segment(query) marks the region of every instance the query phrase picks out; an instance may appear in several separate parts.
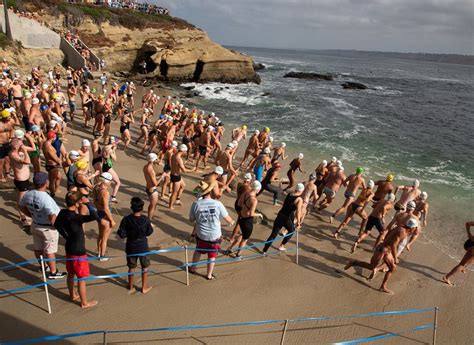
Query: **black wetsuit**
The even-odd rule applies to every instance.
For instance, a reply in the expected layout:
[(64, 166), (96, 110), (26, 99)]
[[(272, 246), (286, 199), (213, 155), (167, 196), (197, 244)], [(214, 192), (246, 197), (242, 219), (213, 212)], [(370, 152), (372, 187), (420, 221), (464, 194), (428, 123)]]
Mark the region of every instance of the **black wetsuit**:
[[(271, 241), (275, 239), (282, 228), (285, 227), (288, 231), (289, 236), (285, 237), (282, 242), (282, 245), (284, 245), (292, 238), (292, 234), (295, 230), (294, 222), (295, 212), (297, 208), (295, 204), (298, 198), (301, 198), (301, 196), (296, 196), (291, 193), (285, 198), (283, 205), (276, 218), (273, 225), (272, 232), (267, 241)], [(266, 253), (270, 247), (272, 242), (266, 244), (263, 250)]]

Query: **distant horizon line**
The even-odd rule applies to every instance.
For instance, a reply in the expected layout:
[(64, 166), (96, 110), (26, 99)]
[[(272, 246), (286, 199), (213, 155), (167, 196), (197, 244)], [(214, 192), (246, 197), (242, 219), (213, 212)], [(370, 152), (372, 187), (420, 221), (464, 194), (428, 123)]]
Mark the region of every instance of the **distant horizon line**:
[(246, 48), (261, 49), (273, 50), (300, 51), (321, 51), (344, 52), (349, 52), (372, 53), (399, 54), (403, 54), (434, 55), (445, 55), (465, 57), (474, 58), (474, 54), (449, 53), (444, 53), (422, 52), (406, 52), (394, 51), (372, 50), (348, 49), (341, 49), (343, 48), (335, 49), (327, 49), (305, 48), (292, 48), (270, 47), (264, 47), (240, 45), (223, 44), (224, 47)]

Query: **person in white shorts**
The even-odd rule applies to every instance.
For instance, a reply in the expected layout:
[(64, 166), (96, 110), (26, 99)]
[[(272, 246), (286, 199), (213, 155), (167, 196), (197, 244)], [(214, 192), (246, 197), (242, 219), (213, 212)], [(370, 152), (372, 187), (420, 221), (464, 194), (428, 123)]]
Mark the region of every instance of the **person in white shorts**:
[(38, 172), (33, 179), (34, 189), (26, 193), (19, 202), (19, 206), (24, 213), (32, 218), (31, 231), (33, 238), (35, 256), (39, 259), (41, 255), (52, 260), (47, 262), (49, 270), (48, 275), (48, 279), (59, 279), (64, 277), (65, 273), (57, 270), (55, 259), (55, 254), (58, 249), (58, 240), (59, 236), (58, 232), (53, 225), (60, 210), (56, 203), (47, 192), (49, 185), (48, 174), (43, 172)]

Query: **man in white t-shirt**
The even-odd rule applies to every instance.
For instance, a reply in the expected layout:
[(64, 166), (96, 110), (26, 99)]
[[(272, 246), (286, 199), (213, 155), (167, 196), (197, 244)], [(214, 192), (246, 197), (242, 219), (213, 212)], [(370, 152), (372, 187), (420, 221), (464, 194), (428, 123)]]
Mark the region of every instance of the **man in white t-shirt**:
[(19, 202), (20, 209), (28, 216), (32, 218), (31, 231), (33, 237), (35, 257), (39, 259), (41, 254), (48, 259), (52, 259), (46, 263), (49, 267), (48, 279), (59, 279), (64, 277), (66, 273), (56, 270), (55, 254), (58, 249), (58, 242), (59, 236), (58, 232), (53, 225), (60, 210), (56, 203), (47, 192), (49, 182), (47, 173), (40, 172), (35, 174), (33, 181), (35, 189), (27, 192)]
[[(210, 280), (214, 279), (213, 271), (215, 264), (214, 262), (219, 250), (222, 236), (220, 219), (224, 219), (232, 227), (234, 222), (221, 202), (211, 198), (211, 193), (214, 187), (202, 181), (197, 189), (202, 197), (193, 203), (190, 210), (189, 220), (196, 223), (193, 230), (192, 236), (196, 238), (196, 250), (193, 255), (193, 263), (199, 262), (201, 254), (207, 254), (209, 262), (207, 265), (207, 279)], [(196, 265), (191, 265), (189, 272), (193, 274), (196, 273)]]

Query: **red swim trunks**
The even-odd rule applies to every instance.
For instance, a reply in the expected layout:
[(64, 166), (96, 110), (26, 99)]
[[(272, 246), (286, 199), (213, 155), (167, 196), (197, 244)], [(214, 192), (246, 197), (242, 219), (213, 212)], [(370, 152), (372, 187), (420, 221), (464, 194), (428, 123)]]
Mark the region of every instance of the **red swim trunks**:
[[(198, 249), (197, 251), (201, 254), (207, 254), (207, 255), (209, 259), (214, 258), (216, 258), (218, 254), (218, 250), (220, 249), (220, 245), (217, 243), (212, 243), (198, 239), (196, 239), (196, 248), (198, 248)], [(206, 251), (200, 251), (199, 249), (206, 249)], [(215, 249), (212, 251), (207, 251), (207, 249)]]
[[(68, 273), (69, 274), (73, 274), (77, 276), (79, 278), (84, 278), (89, 276), (90, 274), (89, 267), (89, 263), (87, 259), (87, 255), (80, 256), (66, 255), (67, 260), (66, 263), (66, 269)], [(85, 259), (83, 260), (69, 260), (71, 259)]]

